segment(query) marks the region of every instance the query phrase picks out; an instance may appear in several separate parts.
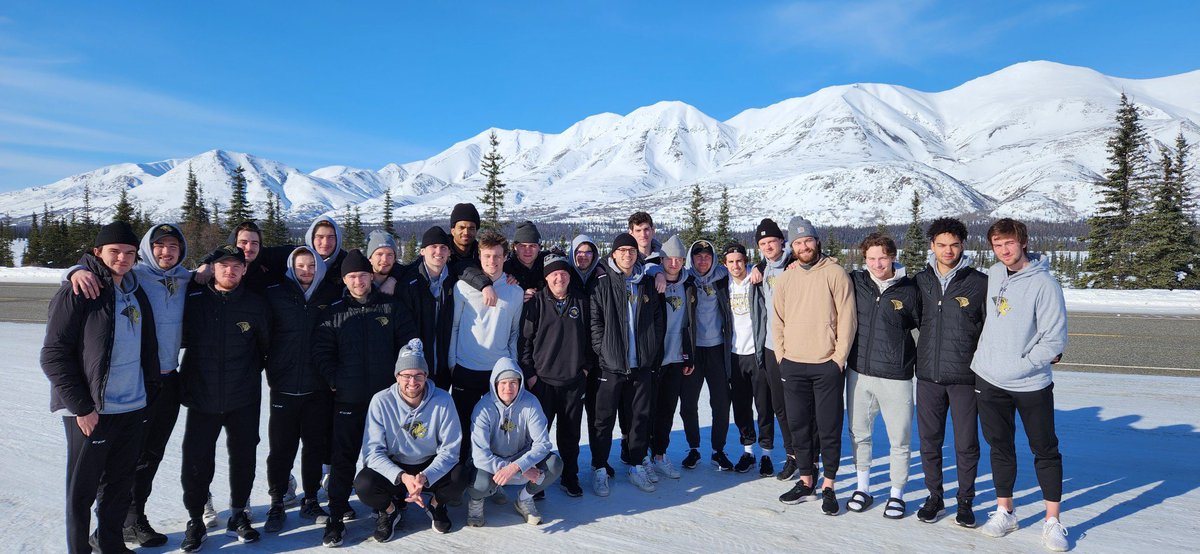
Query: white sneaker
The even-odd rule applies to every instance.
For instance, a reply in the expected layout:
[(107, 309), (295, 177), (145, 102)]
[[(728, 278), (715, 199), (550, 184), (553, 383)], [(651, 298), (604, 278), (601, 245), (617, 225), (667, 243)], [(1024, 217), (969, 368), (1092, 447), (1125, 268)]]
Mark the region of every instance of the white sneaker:
[(651, 462), (651, 459), (648, 455), (643, 461), (641, 465), (647, 478), (651, 483), (655, 483), (659, 482), (659, 477), (654, 468)]
[(542, 517), (535, 504), (534, 498), (524, 499), (519, 498), (514, 504), (515, 510), (524, 517), (526, 523), (533, 525), (539, 525), (542, 521)]
[(644, 492), (654, 492), (656, 488), (655, 484), (649, 480), (645, 472), (645, 469), (640, 465), (632, 466), (628, 469), (628, 478), (631, 483)]
[(980, 527), (980, 531), (983, 535), (994, 538), (1002, 537), (1018, 529), (1019, 523), (1014, 509), (1012, 514), (1001, 508), (997, 508), (989, 517), (985, 524)]
[(677, 468), (672, 463), (665, 455), (661, 460), (656, 459), (652, 461), (653, 468), (656, 473), (671, 479), (679, 479), (681, 475)]
[(213, 499), (211, 493), (210, 493), (207, 498), (202, 517), (207, 528), (216, 528), (218, 524), (218, 516), (213, 504)]
[(481, 527), (486, 524), (486, 520), (484, 516), (484, 499), (478, 499), (478, 500), (471, 498), (468, 502), (468, 506), (467, 525), (471, 527)]
[(1068, 532), (1064, 525), (1056, 518), (1050, 518), (1044, 522), (1042, 532), (1042, 542), (1044, 547), (1051, 551), (1060, 552), (1064, 552), (1069, 549)]
[(594, 470), (593, 487), (593, 491), (597, 496), (606, 497), (610, 495), (609, 476), (606, 468), (599, 468)]
[(288, 483), (286, 491), (281, 499), (282, 502), (285, 507), (293, 507), (299, 504), (299, 500), (296, 494), (297, 484), (294, 475), (289, 475)]

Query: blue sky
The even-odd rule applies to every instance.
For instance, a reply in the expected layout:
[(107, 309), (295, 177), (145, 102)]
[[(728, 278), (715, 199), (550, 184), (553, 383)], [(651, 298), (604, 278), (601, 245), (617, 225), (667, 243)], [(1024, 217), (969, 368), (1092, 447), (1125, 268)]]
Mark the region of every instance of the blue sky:
[(717, 119), (838, 84), (878, 81), (938, 92), (1020, 61), (1042, 59), (1083, 66), (1126, 79), (1156, 77), (1200, 69), (1200, 42), (1195, 39), (1200, 4), (1186, 1), (1117, 2), (873, 0), (862, 1), (722, 2), (570, 1), (566, 2), (20, 2), (0, 2), (0, 191), (39, 185), (108, 164), (189, 157), (216, 147), (265, 156), (307, 171), (334, 164), (373, 168), (425, 158), (492, 126), (558, 132), (584, 117), (601, 112), (625, 113), (660, 100), (683, 100)]

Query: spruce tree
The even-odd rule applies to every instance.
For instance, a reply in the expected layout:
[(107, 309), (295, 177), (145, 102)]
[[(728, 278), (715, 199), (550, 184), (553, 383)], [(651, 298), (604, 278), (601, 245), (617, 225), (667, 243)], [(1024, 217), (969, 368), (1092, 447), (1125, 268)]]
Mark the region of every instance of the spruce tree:
[(691, 192), (691, 199), (686, 216), (686, 227), (681, 236), (686, 248), (690, 248), (692, 243), (704, 237), (706, 224), (706, 215), (703, 204), (704, 200), (698, 183), (694, 183)]
[(9, 267), (14, 267), (14, 259), (12, 245), (13, 235), (11, 227), (11, 220), (7, 214), (0, 218), (0, 266)]
[(182, 222), (185, 226), (192, 225), (198, 225), (202, 223), (207, 223), (208, 215), (203, 202), (201, 187), (190, 164), (189, 163), (187, 182), (184, 203), (181, 208), (181, 216)]
[(128, 193), (127, 189), (122, 189), (120, 193), (119, 201), (115, 208), (113, 220), (115, 222), (121, 221), (129, 223), (132, 225), (135, 223), (135, 209), (128, 197)]
[(733, 239), (730, 229), (730, 217), (728, 187), (723, 185), (721, 198), (721, 202), (718, 214), (715, 242), (716, 240), (716, 248), (720, 250), (730, 243)]
[(234, 226), (242, 222), (253, 219), (253, 211), (248, 203), (247, 190), (248, 184), (244, 174), (246, 169), (239, 165), (235, 170), (230, 182), (231, 190), (231, 197), (230, 202), (225, 219), (230, 226)]
[(396, 234), (395, 231), (393, 219), (393, 211), (394, 207), (391, 195), (390, 190), (386, 190), (384, 196), (382, 222), (382, 227), (385, 232), (394, 236)]
[(491, 229), (499, 231), (501, 226), (500, 220), (504, 207), (504, 194), (506, 186), (499, 178), (502, 172), (501, 165), (503, 159), (498, 152), (499, 141), (494, 130), (489, 135), (491, 150), (482, 158), (481, 173), (485, 176), (486, 180), (480, 200), (484, 207), (484, 211), (481, 224), (481, 229)]
[(911, 213), (912, 218), (903, 238), (903, 250), (899, 262), (906, 267), (908, 271), (914, 274), (925, 264), (927, 258), (924, 234), (921, 223), (919, 195), (915, 189), (912, 196)]
[(361, 215), (358, 207), (356, 205), (352, 210), (351, 205), (347, 204), (342, 219), (344, 225), (343, 248), (347, 250), (358, 248), (359, 249), (366, 249), (364, 229), (361, 224)]
[(263, 246), (277, 246), (287, 244), (289, 238), (287, 228), (282, 216), (281, 202), (279, 196), (272, 191), (268, 195), (268, 199), (266, 205), (266, 218), (261, 228), (263, 235)]
[(28, 235), (26, 249), (22, 259), (22, 266), (34, 266), (41, 265), (42, 261), (42, 249), (41, 245), (40, 230), (37, 213), (35, 212), (31, 214), (31, 223)]
[(1089, 253), (1084, 269), (1089, 274), (1080, 285), (1098, 288), (1127, 288), (1132, 285), (1131, 278), (1135, 276), (1134, 254), (1138, 248), (1133, 221), (1141, 208), (1143, 190), (1148, 180), (1149, 167), (1146, 136), (1141, 124), (1138, 108), (1122, 93), (1117, 115), (1118, 130), (1107, 142), (1109, 167), (1105, 172), (1104, 178), (1095, 185), (1101, 197), (1096, 214), (1089, 219), (1089, 232), (1085, 240)]
[(1160, 288), (1164, 289), (1193, 288), (1200, 265), (1197, 260), (1196, 224), (1187, 211), (1191, 202), (1187, 167), (1189, 146), (1181, 133), (1177, 138), (1175, 152), (1164, 151), (1159, 165), (1160, 175), (1150, 193), (1150, 210), (1137, 219), (1137, 233), (1142, 244), (1135, 257), (1139, 288)]
[(404, 246), (404, 255), (403, 259), (405, 263), (410, 263), (415, 260), (418, 255), (418, 246), (416, 233), (410, 235)]

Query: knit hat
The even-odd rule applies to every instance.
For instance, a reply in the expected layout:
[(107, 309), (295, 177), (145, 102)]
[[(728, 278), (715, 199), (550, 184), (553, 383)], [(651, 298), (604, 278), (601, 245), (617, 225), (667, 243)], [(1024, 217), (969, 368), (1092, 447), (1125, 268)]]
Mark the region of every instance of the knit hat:
[(662, 256), (667, 257), (686, 258), (686, 248), (678, 234), (674, 235), (663, 244), (660, 249)]
[(691, 246), (690, 255), (694, 256), (701, 253), (707, 253), (710, 255), (715, 257), (715, 252), (712, 243), (706, 240), (698, 240)]
[(117, 221), (106, 225), (101, 228), (95, 239), (94, 246), (98, 248), (110, 244), (121, 244), (133, 246), (135, 249), (139, 247), (139, 242), (137, 237), (129, 223), (122, 221)]
[(227, 244), (217, 248), (200, 261), (203, 264), (214, 264), (223, 260), (232, 258), (243, 263), (247, 263), (243, 250), (235, 245)]
[(569, 272), (571, 266), (566, 258), (556, 253), (553, 253), (546, 256), (543, 261), (543, 276), (548, 277), (552, 272), (561, 270)]
[(732, 253), (738, 253), (744, 256), (748, 257), (747, 251), (744, 245), (737, 242), (731, 242), (724, 247), (723, 254), (726, 255)]
[(477, 227), (481, 221), (479, 213), (473, 203), (460, 203), (455, 205), (451, 213), (450, 223), (450, 227), (454, 227), (455, 224), (460, 221), (469, 221), (475, 223)]
[(398, 249), (395, 241), (392, 235), (382, 230), (375, 230), (370, 233), (368, 240), (367, 254), (372, 255), (378, 248), (388, 248), (392, 249), (393, 253), (398, 254)]
[(535, 224), (530, 221), (524, 221), (517, 226), (512, 241), (514, 243), (529, 243), (536, 244), (540, 243), (540, 234)]
[(364, 272), (373, 273), (373, 267), (369, 261), (360, 250), (355, 249), (348, 252), (341, 264), (341, 275), (343, 278), (351, 273), (360, 272)]
[(800, 238), (811, 237), (820, 240), (816, 228), (806, 219), (800, 216), (797, 216), (790, 219), (788, 231), (792, 241)]
[(438, 244), (444, 245), (448, 247), (451, 246), (451, 237), (439, 226), (432, 226), (423, 234), (421, 242), (421, 247)]
[(423, 354), (423, 342), (418, 338), (414, 338), (401, 348), (399, 355), (395, 364), (394, 375), (398, 375), (401, 371), (409, 369), (419, 369), (428, 374), (429, 371), (426, 359)]
[(182, 234), (175, 226), (168, 224), (162, 224), (155, 227), (150, 234), (150, 244), (154, 244), (164, 237), (175, 237), (183, 245), (185, 241)]
[(638, 245), (636, 240), (630, 233), (619, 233), (614, 239), (612, 245), (613, 252), (622, 247), (632, 247), (636, 249)]
[(764, 238), (773, 237), (782, 240), (786, 239), (782, 231), (775, 221), (769, 218), (765, 218), (760, 221), (756, 229), (755, 236), (755, 242)]

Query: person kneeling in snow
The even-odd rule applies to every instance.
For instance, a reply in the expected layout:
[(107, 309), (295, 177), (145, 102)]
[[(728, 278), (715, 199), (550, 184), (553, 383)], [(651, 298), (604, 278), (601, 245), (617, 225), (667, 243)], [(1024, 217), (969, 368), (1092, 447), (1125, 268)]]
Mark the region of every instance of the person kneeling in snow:
[(524, 517), (527, 524), (541, 524), (542, 518), (535, 505), (533, 496), (550, 485), (561, 475), (563, 468), (562, 460), (552, 452), (546, 417), (537, 398), (523, 388), (523, 375), (518, 365), (511, 358), (501, 358), (494, 364), (490, 381), (491, 392), (483, 397), (473, 410), (472, 459), (476, 468), (474, 483), (471, 489), (467, 525), (478, 528), (485, 524), (483, 509), (485, 499), (494, 495), (497, 488), (508, 484), (525, 485), (514, 505), (516, 511)]

